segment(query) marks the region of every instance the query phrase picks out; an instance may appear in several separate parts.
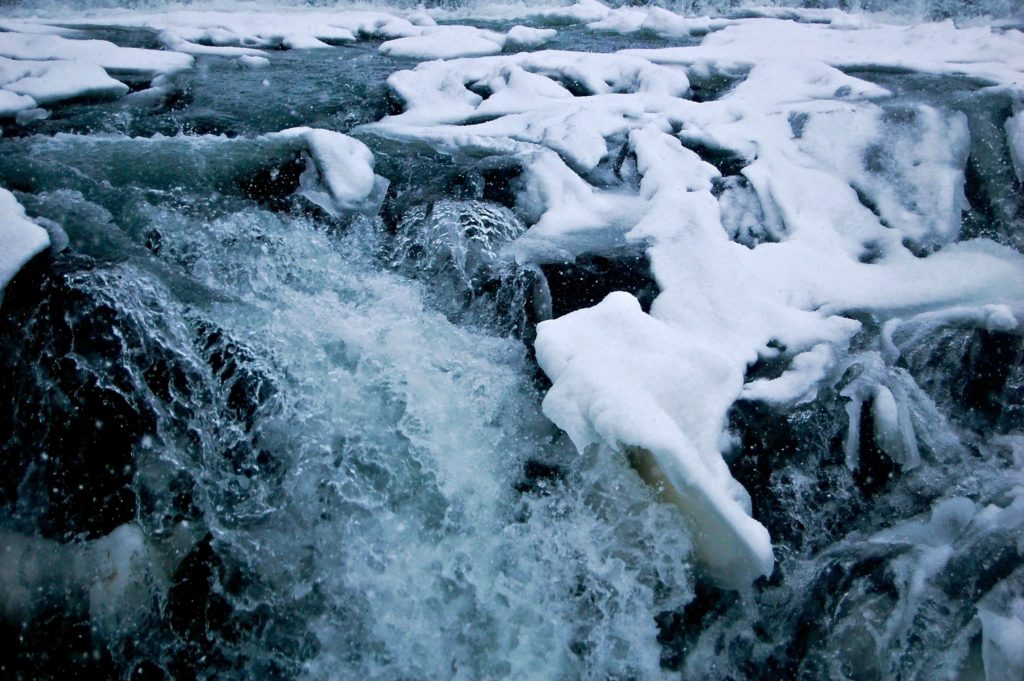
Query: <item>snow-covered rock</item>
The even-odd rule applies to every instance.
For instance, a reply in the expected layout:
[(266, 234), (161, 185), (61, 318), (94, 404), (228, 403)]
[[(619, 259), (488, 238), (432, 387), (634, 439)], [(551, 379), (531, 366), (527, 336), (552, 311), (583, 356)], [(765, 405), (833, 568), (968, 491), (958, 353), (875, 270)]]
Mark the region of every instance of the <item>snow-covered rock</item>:
[[(554, 384), (544, 402), (544, 412), (582, 448), (597, 442), (615, 451), (642, 450), (674, 489), (676, 502), (695, 527), (695, 553), (721, 584), (735, 588), (771, 571), (774, 558), (767, 532), (749, 513), (749, 501), (724, 464), (727, 410), (739, 398), (787, 404), (813, 399), (822, 385), (833, 385), (851, 365), (843, 359), (866, 316), (879, 325), (910, 323), (918, 317), (1013, 329), (1024, 312), (1024, 257), (985, 239), (951, 244), (959, 235), (968, 134), (964, 117), (924, 105), (891, 104), (886, 89), (843, 73), (838, 67), (863, 65), (972, 76), (1005, 86), (1019, 82), (1023, 68), (1018, 38), (984, 29), (956, 29), (951, 23), (912, 27), (840, 22), (827, 26), (759, 18), (737, 19), (695, 46), (602, 55), (546, 52), (425, 63), (388, 79), (405, 110), (368, 128), (388, 138), (424, 142), (454, 156), (511, 156), (522, 166), (516, 210), (532, 228), (505, 249), (505, 256), (527, 263), (557, 262), (637, 244), (645, 246), (660, 293), (647, 314), (628, 293), (614, 293), (597, 305), (539, 325), (536, 355)], [(873, 403), (872, 438), (905, 469), (919, 464), (914, 418), (906, 404), (917, 397), (910, 378), (876, 355), (877, 366), (844, 394), (851, 402), (851, 439), (859, 435), (859, 405)], [(691, 79), (717, 75), (740, 80), (719, 99), (701, 102), (686, 99)], [(721, 195), (733, 212), (741, 187), (756, 229), (723, 222)], [(746, 368), (760, 358), (787, 362), (780, 377), (745, 382)], [(706, 149), (735, 160), (741, 175), (725, 177), (692, 149)]]
[(46, 230), (29, 220), (23, 208), (9, 191), (0, 187), (0, 301), (8, 283), (27, 262), (48, 248), (50, 241)]
[(332, 131), (308, 128), (294, 128), (265, 136), (269, 140), (286, 139), (302, 140), (311, 161), (301, 179), (301, 193), (307, 198), (331, 213), (350, 211), (362, 211), (377, 212), (387, 187), (387, 181), (374, 174), (374, 158), (372, 153), (362, 142), (343, 134)]

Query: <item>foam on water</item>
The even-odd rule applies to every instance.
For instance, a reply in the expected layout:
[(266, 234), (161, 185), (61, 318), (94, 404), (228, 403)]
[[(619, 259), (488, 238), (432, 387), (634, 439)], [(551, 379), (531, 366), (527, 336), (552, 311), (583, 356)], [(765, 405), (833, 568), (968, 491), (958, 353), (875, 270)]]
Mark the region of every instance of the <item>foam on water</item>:
[[(655, 614), (689, 599), (688, 536), (671, 509), (655, 503), (626, 463), (604, 456), (578, 457), (540, 416), (522, 343), (461, 328), (424, 306), (422, 286), (374, 266), (381, 226), (361, 218), (344, 237), (333, 236), (307, 218), (276, 214), (259, 208), (238, 209), (213, 195), (214, 210), (197, 217), (188, 205), (139, 206), (134, 219), (160, 230), (159, 261), (216, 293), (217, 303), (197, 309), (179, 302), (151, 268), (134, 265), (141, 255), (90, 276), (106, 299), (171, 348), (177, 361), (194, 372), (192, 389), (180, 391), (193, 447), (181, 447), (181, 408), (150, 394), (156, 425), (139, 446), (135, 489), (152, 499), (137, 521), (154, 537), (169, 528), (175, 475), (191, 478), (197, 514), (192, 533), (211, 532), (210, 549), (245, 588), (225, 583), (215, 588), (238, 616), (254, 618), (260, 634), (212, 633), (210, 661), (221, 657), (257, 676), (278, 668), (316, 678), (487, 677), (538, 678), (660, 674)], [(271, 389), (249, 389), (258, 397), (256, 407), (234, 420), (217, 417), (235, 398), (225, 372), (211, 372), (207, 340), (196, 345), (197, 319), (214, 319), (232, 344), (224, 351)], [(119, 648), (127, 663), (154, 656), (171, 668), (182, 649), (155, 638)], [(32, 206), (69, 205), (85, 210), (87, 200), (64, 193)], [(165, 614), (179, 607), (172, 591)]]
[[(283, 484), (284, 506), (251, 532), (214, 527), (215, 542), (265, 581), (275, 609), (309, 625), (323, 651), (307, 663), (310, 677), (342, 673), (355, 678), (511, 676), (517, 678), (560, 676), (570, 668), (568, 650), (579, 650), (576, 672), (657, 674), (659, 656), (651, 611), (666, 604), (655, 592), (667, 588), (676, 604), (685, 599), (687, 538), (664, 508), (629, 500), (638, 483), (627, 470), (594, 460), (571, 469), (584, 485), (557, 500), (515, 492), (527, 459), (565, 459), (549, 428), (535, 419), (536, 396), (523, 379), (525, 358), (521, 344), (460, 329), (424, 307), (419, 287), (397, 277), (358, 265), (359, 236), (334, 244), (307, 222), (253, 212), (231, 215), (202, 228), (165, 233), (165, 246), (203, 254), (190, 266), (195, 277), (246, 302), (219, 306), (213, 312), (232, 335), (264, 350), (286, 369), (287, 417), (282, 425), (292, 459)], [(655, 545), (665, 564), (649, 566), (645, 555)], [(250, 244), (247, 248), (224, 248), (224, 243)], [(208, 244), (195, 244), (199, 230)]]

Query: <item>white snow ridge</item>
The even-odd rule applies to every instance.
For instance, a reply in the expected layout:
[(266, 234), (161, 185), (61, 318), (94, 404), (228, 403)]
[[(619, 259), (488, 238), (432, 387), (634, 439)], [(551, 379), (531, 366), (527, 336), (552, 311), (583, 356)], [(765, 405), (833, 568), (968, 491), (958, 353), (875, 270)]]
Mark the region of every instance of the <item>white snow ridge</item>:
[[(738, 588), (772, 571), (773, 555), (767, 531), (750, 514), (750, 499), (726, 467), (726, 411), (740, 398), (786, 405), (806, 401), (837, 379), (865, 315), (891, 329), (944, 315), (951, 320), (985, 319), (990, 305), (1006, 312), (1005, 329), (1020, 331), (1024, 313), (1024, 257), (985, 239), (952, 243), (959, 236), (968, 132), (964, 117), (921, 104), (895, 111), (889, 91), (836, 68), (856, 66), (966, 75), (1006, 88), (1022, 83), (1024, 43), (1018, 33), (956, 28), (950, 23), (911, 27), (837, 21), (828, 26), (758, 18), (725, 22), (699, 46), (610, 54), (547, 52), (428, 62), (388, 79), (406, 109), (369, 127), (380, 136), (426, 143), (458, 157), (506, 156), (522, 166), (524, 178), (517, 205), (533, 226), (504, 252), (522, 263), (556, 262), (636, 244), (646, 249), (660, 292), (648, 313), (627, 293), (614, 293), (598, 305), (539, 325), (537, 359), (554, 384), (544, 402), (544, 411), (582, 449), (596, 442), (618, 452), (639, 451), (674, 488), (672, 496), (694, 527), (697, 557), (721, 585)], [(878, 440), (902, 466), (917, 463), (909, 413), (897, 406), (884, 365), (859, 399), (874, 399)], [(723, 97), (702, 103), (688, 98), (689, 81), (714, 76), (739, 80)], [(740, 202), (760, 209), (767, 233), (742, 239), (734, 208)], [(786, 359), (789, 368), (776, 378), (746, 381), (745, 370), (758, 359)], [(691, 149), (710, 149), (741, 164), (740, 175), (726, 178)], [(613, 24), (590, 2), (556, 18)], [(608, 186), (608, 167), (618, 157), (615, 175), (626, 179)]]

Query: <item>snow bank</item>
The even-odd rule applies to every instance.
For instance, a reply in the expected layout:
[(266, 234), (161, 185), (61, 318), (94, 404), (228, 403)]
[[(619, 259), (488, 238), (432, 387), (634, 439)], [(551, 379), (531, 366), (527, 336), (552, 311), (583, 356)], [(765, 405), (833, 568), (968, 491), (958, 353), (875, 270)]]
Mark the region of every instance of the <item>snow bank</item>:
[(120, 97), (128, 92), (128, 86), (112, 77), (110, 73), (154, 78), (190, 67), (193, 59), (187, 55), (162, 51), (120, 47), (107, 41), (69, 39), (45, 30), (45, 26), (23, 22), (9, 25), (10, 31), (0, 33), (0, 117), (12, 117), (40, 106), (89, 97)]
[(0, 56), (24, 60), (69, 60), (86, 64), (93, 64), (117, 73), (153, 76), (191, 67), (192, 59), (186, 55), (169, 52), (136, 48), (120, 47), (110, 42), (101, 40), (74, 40), (55, 35), (31, 34), (5, 32), (0, 34)]
[(104, 69), (94, 64), (60, 60), (53, 61), (15, 60), (0, 57), (0, 87), (9, 95), (21, 96), (2, 109), (9, 115), (23, 109), (86, 97), (118, 97), (127, 93), (129, 89), (127, 85), (108, 76)]
[(423, 60), (492, 55), (506, 50), (513, 51), (536, 48), (554, 37), (556, 33), (553, 29), (534, 29), (516, 25), (506, 33), (491, 31), (468, 26), (444, 26), (420, 27), (418, 34), (385, 42), (379, 47), (382, 53), (392, 56)]
[(711, 33), (699, 46), (627, 51), (659, 63), (711, 65), (718, 70), (732, 70), (766, 62), (816, 60), (836, 67), (903, 69), (914, 72), (963, 75), (994, 83), (1020, 86), (1024, 81), (1024, 35), (1018, 31), (997, 31), (989, 27), (957, 28), (952, 21), (919, 24), (910, 26), (865, 23), (857, 27), (841, 24), (807, 24), (775, 19), (758, 18), (735, 21), (721, 30)]
[[(705, 568), (725, 586), (738, 587), (772, 571), (773, 557), (766, 531), (749, 513), (749, 500), (725, 466), (727, 409), (739, 398), (785, 405), (813, 399), (823, 385), (835, 385), (849, 371), (859, 376), (844, 389), (851, 416), (847, 462), (856, 467), (856, 438), (869, 436), (905, 469), (917, 465), (922, 393), (907, 373), (894, 365), (897, 354), (849, 349), (872, 346), (873, 329), (928, 320), (1016, 330), (1024, 312), (1024, 256), (984, 239), (954, 244), (959, 235), (969, 131), (962, 114), (891, 100), (886, 89), (844, 73), (836, 67), (862, 66), (963, 74), (1005, 86), (1020, 82), (1023, 67), (1019, 36), (946, 24), (900, 27), (841, 21), (819, 26), (760, 18), (735, 20), (697, 46), (606, 55), (546, 52), (425, 63), (388, 79), (405, 110), (367, 128), (389, 138), (426, 143), (454, 156), (509, 156), (522, 167), (515, 210), (532, 227), (503, 253), (525, 263), (566, 262), (586, 253), (612, 253), (628, 244), (644, 246), (661, 292), (647, 314), (626, 292), (613, 293), (600, 304), (539, 325), (536, 356), (553, 383), (543, 409), (582, 448), (595, 443), (643, 459), (650, 478), (667, 480), (681, 509), (695, 528), (695, 552)], [(691, 78), (736, 77), (741, 82), (719, 98), (700, 103), (687, 99)], [(759, 359), (781, 361), (787, 369), (774, 378), (746, 381), (746, 368)], [(589, 3), (547, 16), (569, 21), (576, 12), (601, 13)], [(860, 410), (872, 405), (872, 433), (859, 433)], [(697, 153), (724, 160), (726, 176)]]
[(684, 17), (659, 7), (621, 7), (609, 10), (605, 17), (597, 21), (587, 22), (587, 27), (591, 30), (623, 34), (644, 33), (667, 38), (687, 38), (691, 36), (703, 35), (713, 30), (717, 30), (733, 23), (730, 19), (703, 17)]
[[(328, 48), (362, 39), (385, 39), (380, 49), (383, 54), (414, 59), (434, 59), (497, 54), (538, 48), (556, 35), (556, 30), (515, 26), (505, 32), (460, 25), (438, 25), (424, 11), (405, 12), (405, 16), (385, 11), (297, 8), (286, 11), (208, 11), (178, 8), (155, 12), (102, 12), (58, 17), (60, 26), (49, 25), (45, 19), (6, 20), (0, 26), (0, 117), (13, 117), (39, 106), (84, 97), (118, 97), (129, 90), (116, 76), (143, 76), (155, 79), (192, 67), (194, 57), (237, 58), (240, 66), (254, 69), (270, 64), (266, 50)], [(122, 47), (108, 41), (85, 39), (75, 25), (144, 28), (156, 32), (164, 51)]]
[(8, 283), (26, 263), (49, 247), (50, 241), (46, 231), (28, 219), (23, 208), (9, 191), (0, 187), (0, 301)]

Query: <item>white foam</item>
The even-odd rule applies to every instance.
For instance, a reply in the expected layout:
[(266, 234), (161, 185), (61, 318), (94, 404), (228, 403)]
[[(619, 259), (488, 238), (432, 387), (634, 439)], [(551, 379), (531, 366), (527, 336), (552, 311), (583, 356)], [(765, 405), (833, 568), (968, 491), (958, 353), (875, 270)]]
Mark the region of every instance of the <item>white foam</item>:
[(1018, 609), (1022, 612), (1009, 615), (1002, 615), (980, 607), (978, 613), (982, 626), (982, 656), (985, 673), (985, 681), (1016, 681), (1024, 676), (1024, 612), (1024, 608), (1018, 599)]

